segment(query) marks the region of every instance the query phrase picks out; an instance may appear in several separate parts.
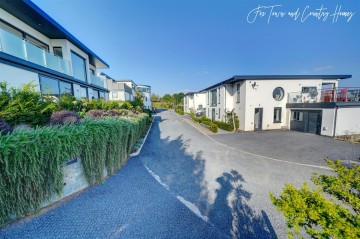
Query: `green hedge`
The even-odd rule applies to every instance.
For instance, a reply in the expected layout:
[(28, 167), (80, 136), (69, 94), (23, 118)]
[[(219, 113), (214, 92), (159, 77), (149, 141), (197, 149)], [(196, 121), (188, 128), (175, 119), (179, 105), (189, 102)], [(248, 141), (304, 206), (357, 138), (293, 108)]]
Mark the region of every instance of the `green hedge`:
[(1, 204), (0, 211), (0, 226), (10, 221), (38, 210), (43, 201), (50, 198), (54, 193), (61, 194), (63, 187), (63, 180), (62, 169), (66, 161), (80, 156), (87, 179), (93, 185), (102, 182), (104, 166), (111, 175), (122, 166), (136, 141), (148, 126), (149, 118), (146, 113), (123, 119), (114, 117), (101, 120), (86, 120), (78, 124), (61, 126), (39, 127), (33, 130), (19, 130), (4, 136), (0, 136), (0, 200)]
[(218, 126), (208, 118), (205, 117), (207, 116), (202, 116), (199, 118), (195, 116), (192, 114), (190, 115), (193, 120), (199, 123), (204, 124), (209, 126), (210, 131), (215, 132), (213, 133), (217, 133), (218, 129)]
[(180, 115), (184, 115), (184, 111), (181, 109), (176, 109), (175, 112)]
[(218, 128), (228, 131), (232, 131), (234, 130), (234, 126), (228, 123), (218, 121), (214, 121), (214, 122), (218, 127)]

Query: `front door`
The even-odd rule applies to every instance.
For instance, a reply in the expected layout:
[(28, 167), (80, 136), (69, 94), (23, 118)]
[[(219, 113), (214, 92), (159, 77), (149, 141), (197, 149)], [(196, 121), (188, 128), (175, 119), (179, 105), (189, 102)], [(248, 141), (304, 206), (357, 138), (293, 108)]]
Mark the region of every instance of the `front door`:
[(212, 108), (212, 121), (215, 121), (215, 108)]
[(254, 130), (262, 130), (262, 117), (263, 109), (261, 108), (255, 108), (254, 121)]
[(307, 132), (309, 133), (316, 134), (320, 135), (321, 131), (321, 112), (317, 111), (309, 111), (308, 114), (308, 128)]

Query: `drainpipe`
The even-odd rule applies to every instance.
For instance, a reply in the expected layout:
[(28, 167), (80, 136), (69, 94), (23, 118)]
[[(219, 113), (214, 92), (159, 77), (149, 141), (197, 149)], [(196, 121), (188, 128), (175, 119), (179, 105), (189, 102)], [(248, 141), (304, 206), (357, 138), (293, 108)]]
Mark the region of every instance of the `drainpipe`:
[(333, 136), (334, 138), (336, 134), (336, 130), (337, 118), (337, 114), (338, 106), (336, 106), (335, 111), (334, 127), (333, 132)]

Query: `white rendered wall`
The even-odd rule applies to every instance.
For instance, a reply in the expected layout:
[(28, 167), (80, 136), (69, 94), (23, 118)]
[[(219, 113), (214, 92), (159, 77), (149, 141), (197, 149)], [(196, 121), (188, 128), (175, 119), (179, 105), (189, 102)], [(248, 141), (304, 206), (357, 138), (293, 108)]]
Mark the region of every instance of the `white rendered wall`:
[[(244, 131), (250, 131), (254, 130), (254, 114), (255, 108), (263, 108), (262, 130), (280, 129), (283, 127), (287, 127), (286, 112), (286, 106), (288, 93), (297, 92), (301, 92), (302, 87), (317, 87), (319, 91), (322, 86), (322, 79), (306, 80), (298, 80), (291, 79), (287, 80), (260, 80), (246, 81), (246, 91), (245, 114), (245, 120)], [(273, 99), (273, 91), (276, 87), (280, 87), (284, 89), (285, 93), (284, 97), (281, 101), (277, 101)], [(273, 123), (274, 111), (275, 107), (282, 107), (281, 123)], [(256, 87), (251, 86), (256, 82)]]
[(35, 89), (36, 91), (40, 91), (39, 79), (39, 75), (36, 73), (32, 72), (19, 68), (4, 64), (0, 63), (0, 82), (6, 81), (9, 85), (9, 87), (19, 87), (22, 85), (30, 83), (37, 85)]
[(144, 96), (144, 100), (143, 101), (145, 109), (152, 109), (151, 94), (152, 93), (144, 92), (143, 91)]
[(356, 134), (360, 134), (360, 122), (359, 118), (360, 114), (360, 107), (352, 108), (338, 108), (337, 112), (336, 129), (335, 136), (347, 135)]
[(332, 137), (334, 134), (334, 128), (335, 112), (335, 108), (331, 109), (322, 109), (322, 118), (321, 131), (321, 135), (323, 135)]

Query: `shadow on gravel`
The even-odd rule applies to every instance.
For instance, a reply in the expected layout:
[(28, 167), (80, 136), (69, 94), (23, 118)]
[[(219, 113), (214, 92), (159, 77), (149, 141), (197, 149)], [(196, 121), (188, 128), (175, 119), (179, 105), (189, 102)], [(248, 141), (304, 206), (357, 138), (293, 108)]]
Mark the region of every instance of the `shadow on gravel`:
[(216, 181), (220, 184), (220, 188), (216, 190), (217, 194), (215, 201), (211, 208), (209, 216), (210, 221), (217, 225), (221, 231), (225, 231), (229, 233), (232, 238), (277, 238), (276, 234), (265, 212), (262, 210), (260, 215), (256, 215), (254, 211), (246, 203), (251, 198), (251, 194), (248, 191), (244, 190), (242, 185), (245, 181), (237, 171), (233, 170), (230, 172), (226, 172), (220, 177)]
[[(188, 153), (187, 149), (191, 143), (190, 140), (184, 140), (183, 134), (173, 139), (171, 137), (161, 138), (161, 130), (168, 130), (176, 127), (171, 120), (163, 120), (159, 114), (156, 118), (148, 139), (140, 157), (144, 164), (155, 174), (160, 177), (161, 181), (167, 185), (171, 193), (182, 197), (193, 204), (198, 208), (202, 215), (208, 218), (208, 222), (218, 228), (222, 233), (230, 238), (277, 238), (276, 234), (265, 212), (255, 212), (248, 204), (252, 194), (242, 188), (245, 181), (243, 177), (236, 171), (225, 172), (215, 180), (220, 187), (211, 196), (209, 190), (209, 184), (216, 185), (214, 182), (207, 182), (204, 176), (206, 161), (203, 155), (203, 151), (200, 150), (195, 153)], [(160, 129), (159, 124), (164, 124)]]

